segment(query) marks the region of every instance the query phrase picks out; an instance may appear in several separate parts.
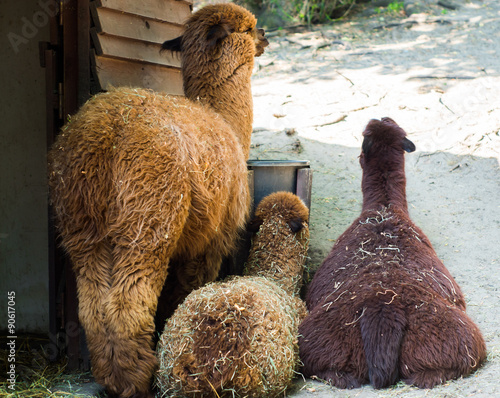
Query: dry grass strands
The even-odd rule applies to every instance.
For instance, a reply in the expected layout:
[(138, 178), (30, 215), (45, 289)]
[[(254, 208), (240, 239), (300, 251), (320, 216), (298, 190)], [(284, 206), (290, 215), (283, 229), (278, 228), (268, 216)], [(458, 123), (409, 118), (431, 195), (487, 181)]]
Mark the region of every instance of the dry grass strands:
[[(52, 398), (87, 397), (87, 395), (67, 391), (78, 389), (74, 387), (83, 382), (89, 381), (90, 377), (89, 373), (84, 373), (72, 374), (66, 373), (66, 361), (51, 362), (48, 360), (49, 354), (45, 349), (49, 342), (48, 338), (41, 338), (37, 336), (27, 335), (29, 336), (18, 336), (17, 341), (18, 346), (16, 350), (15, 359), (15, 385), (12, 385), (9, 380), (3, 378), (0, 382), (0, 397), (17, 398)], [(9, 367), (13, 363), (8, 361), (9, 353), (7, 349), (2, 349), (0, 352), (0, 368), (5, 376)], [(6, 347), (8, 339), (2, 338), (0, 341), (0, 346)]]

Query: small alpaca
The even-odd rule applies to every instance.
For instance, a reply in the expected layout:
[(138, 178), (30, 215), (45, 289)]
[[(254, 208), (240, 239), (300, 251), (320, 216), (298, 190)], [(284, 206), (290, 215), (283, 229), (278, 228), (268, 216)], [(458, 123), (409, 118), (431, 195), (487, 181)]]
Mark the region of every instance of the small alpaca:
[(187, 22), (182, 37), (163, 43), (164, 50), (181, 51), (184, 90), (187, 98), (171, 96), (142, 89), (119, 88), (97, 95), (88, 101), (63, 129), (49, 154), (49, 183), (52, 203), (63, 247), (69, 254), (76, 274), (79, 302), (79, 316), (85, 331), (90, 351), (94, 378), (112, 395), (125, 398), (150, 396), (150, 381), (157, 364), (153, 348), (154, 319), (160, 293), (167, 315), (192, 290), (216, 278), (223, 257), (233, 250), (239, 232), (247, 221), (250, 203), (246, 163), (248, 157), (253, 117), (253, 106), (250, 81), (255, 56), (261, 55), (268, 43), (262, 30), (257, 30), (254, 15), (233, 3), (206, 6), (193, 14)]
[(157, 374), (157, 384), (163, 394), (173, 397), (271, 397), (282, 396), (285, 390), (289, 387), (298, 365), (298, 326), (306, 313), (305, 306), (298, 296), (307, 252), (309, 232), (307, 223), (308, 209), (297, 196), (287, 192), (278, 192), (265, 197), (257, 207), (254, 221), (250, 224), (252, 229), (258, 230), (252, 241), (252, 245), (244, 276), (209, 284), (191, 293), (167, 322), (157, 348), (160, 368)]
[(430, 388), (445, 381), (468, 375), (479, 367), (486, 358), (485, 344), (479, 329), (467, 315), (464, 297), (458, 285), (437, 256), (428, 238), (410, 219), (406, 199), (406, 181), (404, 167), (404, 153), (416, 150), (414, 144), (406, 138), (406, 133), (390, 118), (370, 121), (365, 129), (360, 162), (363, 172), (362, 184), (363, 200), (362, 213), (339, 238), (313, 278), (307, 294), (306, 303), (310, 312), (299, 328), (300, 337), (299, 342), (304, 375), (318, 377), (340, 388), (355, 388), (369, 382), (375, 388), (386, 388), (401, 379), (408, 384), (424, 388)]

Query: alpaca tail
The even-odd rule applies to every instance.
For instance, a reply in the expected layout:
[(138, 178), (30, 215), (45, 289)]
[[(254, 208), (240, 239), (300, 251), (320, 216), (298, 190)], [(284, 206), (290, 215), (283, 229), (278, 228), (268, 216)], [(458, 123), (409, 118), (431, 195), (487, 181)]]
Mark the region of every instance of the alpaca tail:
[(360, 322), (361, 333), (369, 374), (369, 379), (372, 386), (377, 389), (387, 387), (393, 384), (397, 381), (399, 374), (398, 370), (400, 349), (406, 323), (406, 319), (403, 312), (391, 305), (384, 302), (380, 302), (373, 306), (365, 308), (365, 315), (361, 317)]

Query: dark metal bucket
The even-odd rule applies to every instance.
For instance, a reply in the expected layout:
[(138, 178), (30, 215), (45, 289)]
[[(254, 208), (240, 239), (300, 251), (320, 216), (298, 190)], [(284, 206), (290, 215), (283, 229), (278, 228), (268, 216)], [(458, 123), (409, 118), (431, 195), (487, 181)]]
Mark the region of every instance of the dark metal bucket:
[(274, 192), (281, 191), (291, 192), (299, 196), (310, 210), (311, 198), (312, 172), (310, 168), (310, 162), (306, 160), (249, 160), (247, 163), (249, 174), (249, 182), (250, 190), (253, 201), (252, 213), (263, 198), (268, 195)]

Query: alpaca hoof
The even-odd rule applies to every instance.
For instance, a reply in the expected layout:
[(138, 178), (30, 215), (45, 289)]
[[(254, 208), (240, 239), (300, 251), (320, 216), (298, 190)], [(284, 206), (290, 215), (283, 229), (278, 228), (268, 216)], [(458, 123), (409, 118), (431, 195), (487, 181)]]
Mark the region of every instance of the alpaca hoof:
[(148, 391), (149, 392), (139, 392), (135, 394), (131, 397), (129, 398), (154, 398), (155, 396), (152, 392)]
[(320, 379), (325, 381), (329, 384), (335, 387), (342, 389), (350, 389), (357, 388), (361, 387), (361, 382), (357, 378), (352, 375), (348, 373), (337, 371), (329, 370), (331, 371), (326, 371), (318, 373), (317, 376)]
[(105, 398), (155, 398), (155, 396), (151, 391), (143, 392), (137, 392), (130, 396), (126, 396), (119, 394), (114, 393), (107, 391), (102, 395), (100, 395), (100, 397)]

